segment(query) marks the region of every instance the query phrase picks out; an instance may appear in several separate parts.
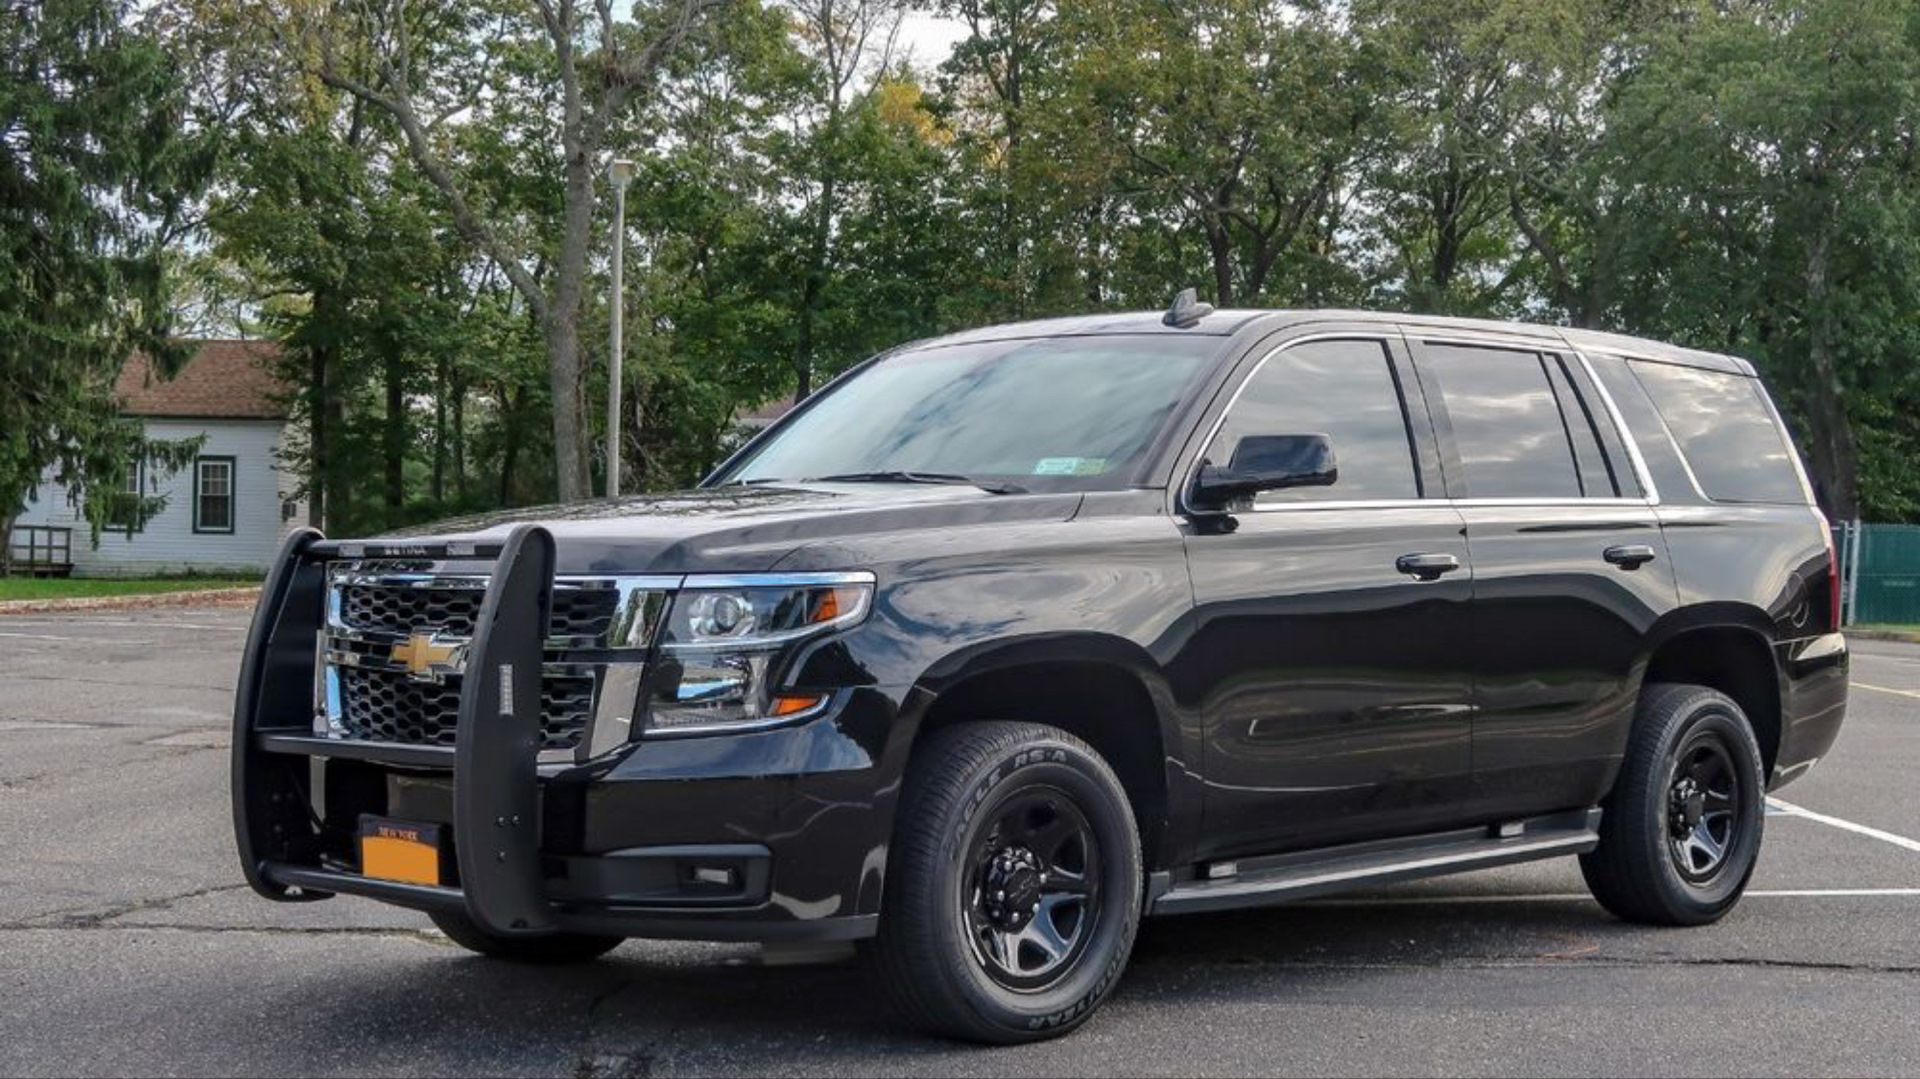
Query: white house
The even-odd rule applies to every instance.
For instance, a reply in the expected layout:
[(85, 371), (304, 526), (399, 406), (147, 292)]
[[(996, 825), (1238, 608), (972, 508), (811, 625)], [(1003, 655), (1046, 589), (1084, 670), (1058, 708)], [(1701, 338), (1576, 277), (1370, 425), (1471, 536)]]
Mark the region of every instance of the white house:
[(286, 534), (306, 522), (306, 503), (295, 496), (300, 478), (281, 468), (281, 452), (296, 434), (283, 403), (287, 390), (269, 368), (275, 345), (260, 341), (212, 340), (199, 342), (195, 355), (174, 379), (162, 381), (152, 374), (147, 357), (137, 353), (124, 365), (115, 387), (124, 414), (141, 420), (150, 437), (163, 439), (206, 438), (188, 467), (166, 475), (149, 466), (130, 466), (125, 482), (167, 499), (164, 510), (137, 529), (107, 529), (93, 547), (84, 513), (58, 484), (42, 483), (17, 522), (13, 539), (17, 561), (33, 531), (42, 545), (60, 529), (70, 529), (71, 563), (76, 576), (123, 576), (204, 572), (264, 572)]

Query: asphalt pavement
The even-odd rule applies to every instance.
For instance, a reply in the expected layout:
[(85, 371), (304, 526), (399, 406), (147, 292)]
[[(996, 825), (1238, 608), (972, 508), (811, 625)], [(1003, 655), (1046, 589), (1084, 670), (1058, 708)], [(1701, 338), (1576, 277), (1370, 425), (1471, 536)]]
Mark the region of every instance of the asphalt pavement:
[(1572, 861), (1491, 871), (1299, 906), (1149, 923), (1118, 993), (1080, 1033), (1042, 1046), (990, 1051), (926, 1038), (901, 1025), (857, 965), (768, 963), (754, 947), (632, 942), (590, 967), (526, 971), (469, 957), (432, 931), (423, 917), (359, 899), (286, 906), (254, 898), (238, 877), (227, 798), (229, 708), (247, 612), (171, 610), (0, 617), (0, 1074), (519, 1074), (579, 1076), (713, 1074), (1201, 1075), (1206, 1074), (1771, 1075), (1920, 1074), (1920, 646), (1857, 643), (1852, 714), (1836, 752), (1774, 805), (1753, 892), (1725, 922), (1699, 930), (1653, 930), (1616, 923), (1586, 897)]

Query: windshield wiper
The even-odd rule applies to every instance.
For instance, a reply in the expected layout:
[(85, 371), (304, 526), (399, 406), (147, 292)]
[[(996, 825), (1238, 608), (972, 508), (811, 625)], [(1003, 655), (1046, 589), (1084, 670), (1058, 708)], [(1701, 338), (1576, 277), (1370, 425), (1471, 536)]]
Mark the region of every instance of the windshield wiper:
[(900, 470), (886, 470), (837, 474), (809, 478), (800, 482), (840, 482), (857, 483), (862, 482), (971, 485), (993, 494), (1027, 494), (1027, 489), (1015, 484), (998, 481), (982, 480), (956, 474)]

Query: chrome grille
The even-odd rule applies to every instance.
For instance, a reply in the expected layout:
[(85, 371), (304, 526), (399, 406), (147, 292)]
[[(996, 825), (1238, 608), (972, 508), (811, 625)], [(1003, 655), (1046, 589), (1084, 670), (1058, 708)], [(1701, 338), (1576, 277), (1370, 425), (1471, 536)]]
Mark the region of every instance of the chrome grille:
[[(461, 692), (458, 678), (441, 684), (421, 683), (391, 671), (345, 668), (340, 671), (342, 713), (339, 718), (348, 738), (414, 745), (454, 746)], [(542, 682), (542, 750), (572, 750), (580, 744), (591, 720), (596, 680), (593, 676), (547, 676)]]
[[(483, 582), (476, 585), (398, 588), (366, 583), (344, 585), (341, 590), (340, 615), (345, 625), (360, 630), (405, 635), (423, 631), (436, 631), (450, 637), (472, 638), (484, 595)], [(606, 635), (616, 615), (620, 594), (614, 589), (566, 589), (555, 592), (549, 624), (549, 635), (558, 638), (600, 639)]]
[[(316, 695), (316, 732), (333, 738), (450, 748), (456, 741), (462, 676), (489, 579), (469, 573), (429, 572), (429, 565), (370, 561), (336, 563), (329, 571), (326, 622)], [(623, 742), (638, 704), (639, 672), (674, 579), (561, 577), (555, 581), (547, 638), (542, 694), (542, 759), (583, 759)]]

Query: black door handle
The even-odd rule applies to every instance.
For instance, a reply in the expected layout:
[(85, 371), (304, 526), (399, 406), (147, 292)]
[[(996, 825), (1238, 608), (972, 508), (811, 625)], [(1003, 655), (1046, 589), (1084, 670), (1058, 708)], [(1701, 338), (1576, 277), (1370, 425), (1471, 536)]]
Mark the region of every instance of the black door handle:
[(1433, 581), (1445, 574), (1461, 569), (1461, 562), (1456, 556), (1449, 554), (1410, 554), (1399, 557), (1396, 561), (1398, 571), (1422, 581)]
[(1625, 545), (1606, 548), (1603, 556), (1607, 562), (1626, 570), (1635, 570), (1645, 563), (1653, 561), (1657, 557), (1654, 548), (1646, 545)]

